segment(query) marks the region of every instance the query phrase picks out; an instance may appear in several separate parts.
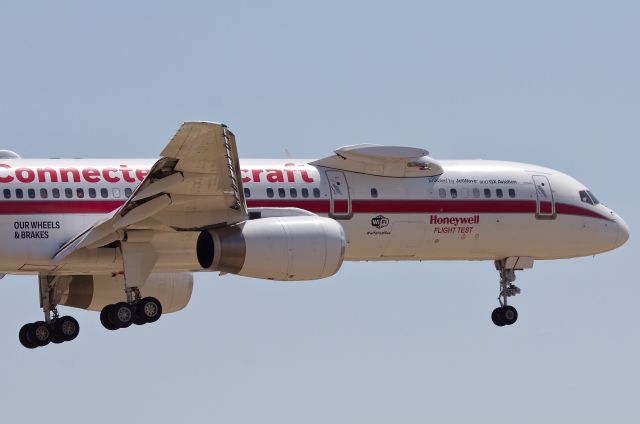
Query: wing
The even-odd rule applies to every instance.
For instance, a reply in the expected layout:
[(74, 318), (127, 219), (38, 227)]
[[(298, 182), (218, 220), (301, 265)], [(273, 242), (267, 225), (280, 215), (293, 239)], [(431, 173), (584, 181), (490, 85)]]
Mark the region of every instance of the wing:
[(161, 157), (153, 166), (148, 174), (124, 205), (63, 246), (53, 259), (58, 260), (83, 247), (98, 247), (123, 238), (127, 230), (152, 230), (157, 231), (198, 230), (239, 222), (248, 219), (240, 174), (239, 162), (234, 135), (225, 125), (205, 122), (185, 122), (162, 152)]

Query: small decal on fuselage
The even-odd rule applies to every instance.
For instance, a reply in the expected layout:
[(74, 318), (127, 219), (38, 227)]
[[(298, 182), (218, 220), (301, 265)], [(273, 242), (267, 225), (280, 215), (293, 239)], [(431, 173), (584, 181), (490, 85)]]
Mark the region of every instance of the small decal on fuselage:
[(480, 215), (457, 217), (445, 216), (431, 215), (429, 221), (430, 225), (433, 225), (433, 234), (461, 234), (463, 239), (468, 235), (473, 233), (475, 229), (475, 226), (480, 224)]
[(388, 226), (389, 222), (388, 218), (382, 215), (378, 215), (371, 219), (371, 225), (376, 228), (381, 229)]
[(61, 228), (60, 221), (47, 221), (26, 220), (22, 221), (14, 221), (13, 225), (14, 227), (14, 239), (45, 239), (49, 238), (49, 230), (56, 230)]

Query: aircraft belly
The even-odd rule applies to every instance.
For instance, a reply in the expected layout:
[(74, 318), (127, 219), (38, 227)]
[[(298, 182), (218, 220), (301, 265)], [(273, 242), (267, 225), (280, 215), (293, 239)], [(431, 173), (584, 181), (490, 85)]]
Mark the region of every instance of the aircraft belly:
[(511, 256), (529, 256), (539, 259), (551, 259), (595, 254), (601, 246), (593, 241), (592, 231), (575, 231), (587, 225), (605, 225), (601, 219), (567, 216), (560, 216), (552, 220), (539, 220), (532, 214), (507, 214), (355, 214), (352, 219), (340, 221), (345, 229), (348, 240), (345, 259), (349, 261), (384, 260), (493, 260)]

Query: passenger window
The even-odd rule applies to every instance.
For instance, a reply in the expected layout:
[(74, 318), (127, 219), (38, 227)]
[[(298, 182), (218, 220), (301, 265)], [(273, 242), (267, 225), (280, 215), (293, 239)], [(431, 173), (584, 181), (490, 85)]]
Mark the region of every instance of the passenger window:
[(245, 187), (244, 190), (244, 194), (245, 198), (247, 198), (251, 197), (251, 194), (250, 189)]
[(65, 197), (68, 198), (72, 198), (73, 196), (73, 192), (71, 188), (66, 188), (65, 191)]
[(301, 194), (303, 198), (308, 198), (309, 196), (309, 192), (307, 188), (302, 188), (301, 190)]
[(485, 198), (489, 198), (493, 197), (491, 195), (491, 190), (489, 189), (484, 189), (484, 194)]
[(96, 189), (94, 188), (89, 188), (88, 191), (89, 197), (92, 198), (96, 198)]
[(286, 193), (285, 194), (285, 189), (283, 188), (278, 188), (278, 195), (280, 198), (284, 198)]
[(374, 198), (378, 198), (378, 190), (375, 188), (371, 188), (371, 197)]
[(133, 191), (132, 189), (127, 187), (124, 191), (125, 191), (125, 197), (129, 198), (130, 197), (131, 197)]
[(314, 187), (313, 192), (314, 197), (319, 198), (321, 194), (319, 188), (315, 188)]
[(272, 188), (267, 188), (266, 193), (267, 193), (267, 197), (272, 198), (274, 197), (274, 192)]
[(27, 192), (28, 196), (30, 199), (34, 199), (36, 197), (35, 190), (33, 189), (28, 189)]
[(473, 197), (476, 198), (480, 198), (481, 196), (480, 190), (477, 188), (473, 188)]
[(496, 189), (496, 197), (499, 198), (503, 198), (503, 190), (501, 189)]
[(81, 188), (77, 188), (76, 192), (77, 196), (77, 198), (84, 198), (84, 190)]
[(43, 200), (44, 199), (48, 198), (48, 193), (47, 189), (43, 188), (41, 188), (40, 191), (40, 196)]
[(101, 188), (100, 191), (101, 197), (104, 198), (108, 198), (108, 189), (106, 188)]
[(3, 193), (5, 199), (10, 199), (11, 197), (11, 190), (9, 189), (5, 189), (4, 188)]
[(120, 198), (121, 193), (120, 190), (121, 189), (116, 188), (112, 189), (113, 198)]
[(23, 198), (23, 190), (21, 189), (16, 189), (16, 198), (21, 199)]
[(297, 196), (297, 190), (294, 188), (290, 188), (290, 195), (292, 198), (296, 198)]
[(516, 194), (515, 189), (509, 189), (508, 192), (510, 198), (515, 198), (516, 196)]
[(52, 196), (55, 198), (59, 198), (60, 196), (60, 190), (57, 188), (53, 188), (52, 191)]
[(440, 188), (438, 192), (441, 199), (442, 198), (446, 198), (446, 190), (444, 188)]
[(455, 189), (451, 189), (450, 191), (451, 197), (455, 199), (456, 198), (458, 197), (457, 190)]

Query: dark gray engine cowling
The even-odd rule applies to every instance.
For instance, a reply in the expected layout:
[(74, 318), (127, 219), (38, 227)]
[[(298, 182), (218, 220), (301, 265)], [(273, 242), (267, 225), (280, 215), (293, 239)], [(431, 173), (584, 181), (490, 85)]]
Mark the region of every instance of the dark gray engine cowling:
[(205, 269), (236, 274), (250, 277), (283, 281), (296, 281), (322, 279), (335, 274), (341, 266), (344, 259), (346, 243), (344, 230), (338, 222), (332, 219), (315, 216), (297, 216), (293, 217), (274, 217), (251, 220), (231, 226), (203, 231), (197, 240), (197, 254), (200, 265)]

